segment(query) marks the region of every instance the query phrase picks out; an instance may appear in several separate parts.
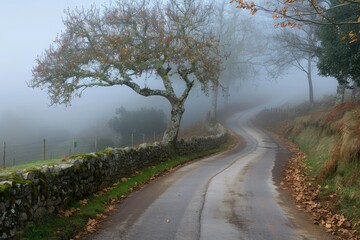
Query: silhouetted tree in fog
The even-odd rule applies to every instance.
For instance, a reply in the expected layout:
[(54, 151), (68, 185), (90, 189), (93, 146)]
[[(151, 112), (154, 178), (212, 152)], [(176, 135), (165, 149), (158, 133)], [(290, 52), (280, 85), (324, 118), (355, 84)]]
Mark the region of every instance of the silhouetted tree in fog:
[(312, 78), (314, 61), (317, 59), (319, 52), (318, 53), (319, 43), (319, 39), (317, 34), (318, 26), (314, 25), (308, 25), (298, 29), (299, 28), (289, 29), (282, 29), (280, 33), (275, 36), (276, 47), (275, 52), (274, 64), (280, 67), (289, 66), (294, 66), (299, 69), (306, 74), (306, 76), (308, 83), (309, 104), (313, 107), (314, 101), (314, 97), (313, 82)]
[(254, 76), (256, 71), (259, 71), (259, 58), (265, 55), (264, 51), (266, 47), (266, 43), (262, 40), (264, 37), (260, 36), (262, 33), (257, 26), (257, 24), (254, 20), (247, 17), (242, 14), (237, 10), (233, 8), (229, 2), (218, 0), (215, 4), (215, 10), (212, 19), (213, 33), (218, 36), (220, 43), (220, 49), (225, 57), (222, 62), (219, 74), (212, 82), (211, 90), (211, 108), (209, 114), (209, 118), (210, 122), (216, 122), (216, 115), (219, 90), (222, 92), (225, 99), (225, 105), (227, 105), (231, 87), (237, 87), (250, 78), (250, 76)]
[(166, 129), (166, 118), (164, 112), (161, 110), (142, 108), (140, 110), (132, 111), (128, 111), (123, 107), (116, 109), (116, 114), (117, 116), (110, 120), (109, 123), (110, 128), (122, 136), (122, 143), (129, 145), (131, 142), (131, 137), (135, 137), (137, 142), (141, 141), (144, 137), (148, 139), (150, 136), (151, 138), (155, 135), (163, 134)]

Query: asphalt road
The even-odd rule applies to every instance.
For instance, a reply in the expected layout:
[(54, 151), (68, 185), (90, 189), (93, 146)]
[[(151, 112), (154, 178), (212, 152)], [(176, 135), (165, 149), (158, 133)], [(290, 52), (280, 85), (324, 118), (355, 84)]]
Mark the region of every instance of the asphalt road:
[(249, 120), (257, 110), (250, 110), (235, 115), (227, 121), (227, 125), (235, 134), (243, 137), (247, 143), (245, 147), (237, 147), (229, 151), (196, 161), (183, 167), (168, 175), (161, 177), (133, 194), (117, 207), (116, 212), (107, 218), (97, 233), (83, 238), (88, 240), (123, 239), (170, 240), (174, 239), (199, 240), (221, 240), (244, 239), (254, 240), (269, 239), (331, 239), (328, 235), (315, 228), (288, 203), (282, 200), (273, 179), (273, 170), (278, 154), (281, 149), (269, 136), (254, 127)]

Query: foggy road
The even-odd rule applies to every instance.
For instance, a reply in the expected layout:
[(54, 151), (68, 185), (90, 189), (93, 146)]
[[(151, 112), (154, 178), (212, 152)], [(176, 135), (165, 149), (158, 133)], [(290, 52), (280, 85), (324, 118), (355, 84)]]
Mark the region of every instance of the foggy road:
[(329, 239), (316, 232), (304, 230), (297, 224), (293, 213), (282, 204), (278, 197), (278, 193), (273, 181), (272, 172), (279, 147), (273, 140), (252, 125), (249, 120), (257, 111), (251, 110), (233, 116), (228, 120), (227, 125), (236, 135), (240, 135), (248, 142), (244, 148), (237, 147), (229, 151), (206, 158), (187, 165), (170, 174), (156, 180), (139, 191), (134, 193), (121, 204), (113, 215), (109, 216), (101, 226), (98, 232), (91, 236), (88, 236), (84, 239), (146, 239), (150, 240), (171, 239), (231, 240), (236, 239)]

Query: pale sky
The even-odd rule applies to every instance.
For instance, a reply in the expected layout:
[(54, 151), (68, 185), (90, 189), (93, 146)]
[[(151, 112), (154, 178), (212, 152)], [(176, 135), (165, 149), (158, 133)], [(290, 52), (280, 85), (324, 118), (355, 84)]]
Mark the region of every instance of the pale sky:
[(109, 2), (102, 0), (13, 0), (9, 1), (1, 1), (0, 6), (0, 27), (1, 31), (0, 46), (0, 125), (2, 117), (10, 114), (26, 119), (31, 122), (36, 122), (39, 118), (45, 120), (49, 120), (48, 124), (67, 124), (72, 125), (76, 128), (83, 125), (84, 115), (92, 117), (104, 112), (110, 114), (115, 112), (115, 108), (130, 102), (143, 100), (143, 98), (122, 87), (102, 88), (87, 90), (81, 99), (74, 100), (71, 107), (59, 106), (53, 106), (49, 107), (50, 102), (45, 91), (29, 88), (26, 83), (32, 76), (31, 71), (35, 64), (35, 59), (39, 55), (54, 41), (56, 37), (64, 28), (62, 20), (65, 17), (64, 10), (68, 8), (83, 7), (88, 8), (94, 3), (99, 6)]
[[(0, 130), (2, 126), (1, 120), (10, 116), (14, 116), (32, 123), (40, 122), (40, 119), (45, 121), (37, 124), (44, 124), (50, 126), (67, 126), (74, 129), (82, 127), (89, 119), (102, 118), (98, 115), (110, 115), (115, 112), (115, 108), (135, 102), (142, 106), (151, 107), (169, 108), (168, 103), (162, 99), (154, 106), (152, 101), (144, 101), (144, 98), (123, 87), (97, 88), (85, 91), (81, 99), (74, 100), (71, 107), (59, 106), (48, 107), (50, 102), (45, 91), (28, 88), (26, 82), (31, 79), (31, 70), (34, 66), (36, 57), (42, 53), (55, 39), (64, 27), (61, 19), (65, 17), (64, 10), (68, 8), (83, 7), (87, 8), (94, 3), (99, 6), (109, 2), (102, 0), (13, 0), (0, 2), (0, 27), (1, 31), (0, 44)], [(290, 75), (284, 84), (286, 91), (295, 90), (295, 94), (301, 94), (306, 100), (307, 82), (302, 80), (294, 82), (296, 78), (304, 78)], [(329, 86), (333, 90), (337, 83), (322, 80), (323, 82), (314, 82), (316, 93), (318, 84)], [(204, 100), (197, 99), (202, 94), (195, 94), (192, 107), (204, 105)], [(269, 86), (274, 83), (265, 83), (264, 91), (270, 91)], [(250, 90), (255, 92), (261, 87)], [(245, 94), (250, 89), (245, 89)]]

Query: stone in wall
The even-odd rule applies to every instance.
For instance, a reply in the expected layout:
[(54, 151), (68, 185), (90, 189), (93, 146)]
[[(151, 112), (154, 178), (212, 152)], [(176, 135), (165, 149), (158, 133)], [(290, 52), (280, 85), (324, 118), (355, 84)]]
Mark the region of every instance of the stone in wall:
[[(119, 179), (130, 175), (135, 171), (147, 167), (155, 165), (168, 160), (171, 156), (168, 146), (161, 143), (155, 143), (153, 144), (143, 144), (136, 148), (109, 148), (102, 152), (79, 155), (78, 157), (64, 161), (64, 163), (52, 166), (47, 165), (14, 173), (3, 173), (0, 177), (0, 239), (11, 239), (15, 237), (16, 232), (22, 229), (29, 223), (35, 222), (44, 215), (50, 212), (55, 212), (59, 210), (71, 201), (83, 198), (112, 184)], [(182, 140), (177, 143), (177, 154), (182, 155), (195, 152), (212, 149), (227, 141), (227, 136), (226, 129), (219, 125), (217, 135), (205, 137), (197, 137), (186, 141)]]

